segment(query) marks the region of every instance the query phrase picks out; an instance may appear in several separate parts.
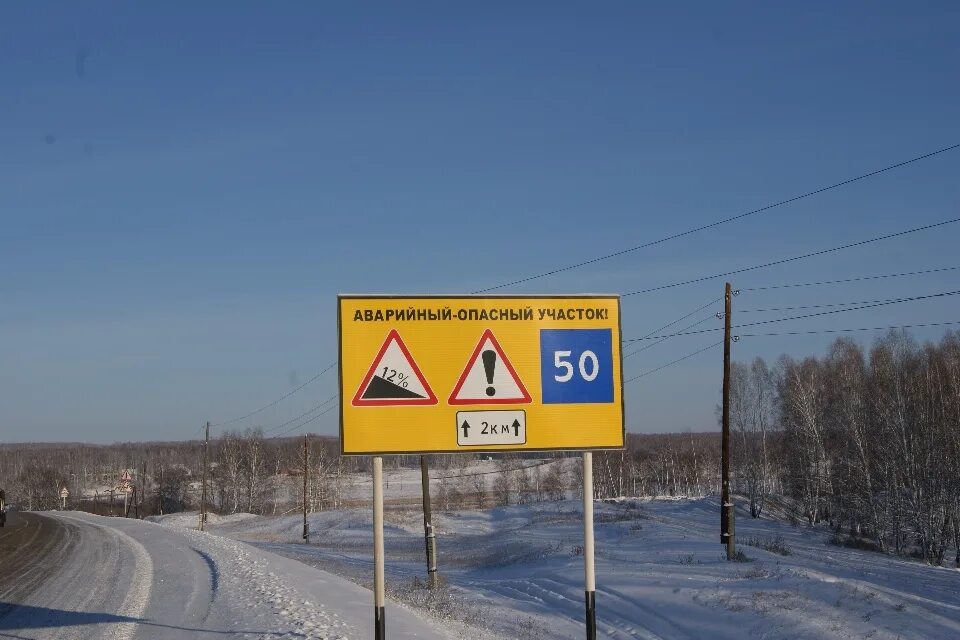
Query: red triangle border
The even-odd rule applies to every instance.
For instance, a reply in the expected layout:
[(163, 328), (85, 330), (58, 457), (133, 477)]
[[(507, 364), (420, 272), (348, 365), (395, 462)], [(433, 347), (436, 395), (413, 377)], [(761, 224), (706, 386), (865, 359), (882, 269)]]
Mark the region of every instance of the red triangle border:
[[(448, 405), (487, 405), (526, 404), (531, 403), (532, 399), (528, 391), (494, 335), (491, 329), (486, 329), (481, 336), (474, 350), (448, 399)], [(503, 399), (493, 398), (487, 398), (464, 400), (456, 398), (466, 380), (469, 373), (480, 354), (483, 345), (488, 338), (523, 395), (522, 398)]]
[[(351, 403), (355, 407), (375, 406), (410, 406), (437, 405), (438, 399), (423, 375), (419, 367), (396, 329), (391, 329), (374, 359), (370, 368), (364, 377)], [(367, 388), (381, 360), (390, 344), (394, 339), (428, 395), (426, 398), (390, 399), (364, 400), (361, 395)]]

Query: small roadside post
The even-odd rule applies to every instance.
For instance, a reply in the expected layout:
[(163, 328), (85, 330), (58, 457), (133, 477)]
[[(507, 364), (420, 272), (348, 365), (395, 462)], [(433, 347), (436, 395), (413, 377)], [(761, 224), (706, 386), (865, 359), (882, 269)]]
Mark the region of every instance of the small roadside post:
[(63, 487), (59, 493), (61, 501), (61, 510), (66, 510), (66, 502), (69, 495), (69, 491), (67, 487)]
[(594, 562), (592, 450), (623, 450), (625, 439), (619, 295), (527, 296), (386, 296), (338, 295), (340, 454), (372, 457), (374, 589), (374, 638), (386, 639), (383, 513), (383, 456), (420, 454), (427, 570), (431, 587), (437, 583), (435, 534), (430, 503), (427, 453), (481, 453), (581, 451), (584, 474), (584, 578), (586, 639), (596, 640), (596, 592)]

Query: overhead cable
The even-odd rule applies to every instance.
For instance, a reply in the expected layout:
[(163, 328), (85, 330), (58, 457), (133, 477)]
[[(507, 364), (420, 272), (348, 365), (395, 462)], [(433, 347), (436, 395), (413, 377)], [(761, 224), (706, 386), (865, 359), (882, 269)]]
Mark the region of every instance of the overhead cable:
[(277, 399), (255, 410), (243, 415), (211, 425), (212, 426), (223, 426), (235, 423), (251, 417), (278, 404), (301, 390), (321, 377), (335, 366), (338, 362), (333, 362), (317, 374), (291, 391)]
[[(846, 308), (774, 319), (735, 325), (731, 328), (741, 328), (823, 316), (867, 309), (899, 303), (953, 296), (960, 294), (960, 290), (902, 298), (855, 307)], [(722, 330), (722, 328), (714, 328), (687, 332), (679, 332), (662, 336), (656, 336), (645, 338), (625, 339), (625, 343), (640, 341), (647, 339), (667, 338), (699, 334)]]
[(952, 271), (960, 269), (960, 266), (947, 267), (923, 270), (918, 271), (857, 277), (834, 280), (782, 284), (748, 288), (744, 287), (741, 291), (761, 291), (788, 288), (806, 287), (837, 284), (893, 278)]
[(723, 344), (722, 340), (690, 353), (682, 357), (652, 369), (648, 370), (629, 378), (624, 381), (625, 384), (647, 376), (677, 364), (686, 360)]
[(738, 334), (736, 338), (745, 338), (804, 335), (827, 334), (874, 331), (936, 327), (948, 326), (960, 324), (960, 321), (947, 321), (943, 322), (906, 324), (904, 325), (894, 325), (875, 327), (830, 329), (766, 333), (752, 334)]
[(705, 281), (776, 266), (832, 253), (902, 236), (960, 222), (960, 217), (922, 226), (835, 247), (788, 258), (696, 278), (665, 285), (635, 291), (622, 294), (623, 297), (654, 292)]
[(603, 261), (723, 225), (825, 192), (869, 178), (895, 169), (957, 149), (960, 144), (954, 144), (949, 146), (838, 182), (825, 186), (739, 214), (638, 245), (530, 276), (475, 291), (474, 293), (484, 293), (528, 282)]

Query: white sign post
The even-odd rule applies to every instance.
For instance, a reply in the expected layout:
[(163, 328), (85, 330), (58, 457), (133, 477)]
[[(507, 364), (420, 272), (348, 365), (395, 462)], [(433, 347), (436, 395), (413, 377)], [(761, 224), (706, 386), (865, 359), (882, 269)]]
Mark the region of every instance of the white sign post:
[(61, 506), (62, 510), (66, 510), (66, 501), (69, 496), (69, 492), (67, 488), (63, 487), (60, 492)]
[(382, 458), (382, 457), (373, 457), (373, 495), (374, 563), (375, 629), (375, 640), (385, 640), (385, 574), (383, 516)]
[(593, 494), (592, 461), (592, 452), (583, 452), (583, 512), (584, 536), (585, 603), (586, 640), (596, 640), (596, 635), (595, 580), (594, 561)]

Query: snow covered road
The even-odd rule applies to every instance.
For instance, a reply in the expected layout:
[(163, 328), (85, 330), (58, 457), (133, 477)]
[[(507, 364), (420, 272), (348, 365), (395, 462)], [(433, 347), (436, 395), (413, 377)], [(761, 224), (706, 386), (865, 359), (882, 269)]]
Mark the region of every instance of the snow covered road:
[[(240, 637), (244, 638), (355, 639), (369, 637), (372, 625), (372, 599), (370, 592), (348, 581), (236, 541), (189, 530), (173, 529), (142, 521), (100, 517), (79, 513), (18, 514), (11, 526), (0, 531), (0, 546), (10, 565), (0, 573), (0, 638), (31, 640), (113, 640)], [(438, 640), (452, 637), (438, 626), (399, 607), (389, 609), (387, 620), (391, 638)]]

